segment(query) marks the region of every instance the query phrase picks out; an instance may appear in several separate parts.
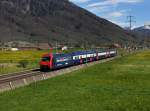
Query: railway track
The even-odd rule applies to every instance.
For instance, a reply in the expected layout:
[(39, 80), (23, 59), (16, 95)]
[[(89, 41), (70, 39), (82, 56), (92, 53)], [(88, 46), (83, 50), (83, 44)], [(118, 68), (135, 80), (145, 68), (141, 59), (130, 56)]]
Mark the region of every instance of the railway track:
[(35, 82), (43, 80), (57, 76), (64, 74), (70, 73), (70, 72), (78, 70), (85, 67), (89, 67), (96, 64), (103, 63), (109, 61), (110, 61), (116, 58), (117, 57), (111, 58), (110, 58), (103, 60), (98, 61), (89, 63), (87, 64), (83, 64), (79, 65), (66, 68), (60, 69), (61, 70), (56, 70), (48, 72), (42, 72), (38, 69), (37, 69), (21, 72), (11, 74), (1, 75), (0, 78), (0, 92), (2, 92), (14, 89), (18, 87), (21, 87), (29, 84)]
[(23, 79), (24, 78), (38, 75), (42, 73), (42, 72), (39, 71), (39, 69), (33, 69), (35, 70), (31, 70), (19, 72), (11, 74), (7, 74), (3, 75), (0, 76), (0, 84), (6, 83), (7, 82), (14, 81), (19, 79)]

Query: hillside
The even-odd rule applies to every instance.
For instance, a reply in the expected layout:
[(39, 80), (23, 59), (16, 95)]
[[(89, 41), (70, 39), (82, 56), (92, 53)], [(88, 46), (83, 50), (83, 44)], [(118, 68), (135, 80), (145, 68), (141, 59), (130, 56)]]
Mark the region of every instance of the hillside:
[(57, 41), (59, 42), (68, 43), (85, 43), (86, 41), (91, 44), (109, 43), (116, 42), (122, 43), (126, 43), (129, 41), (134, 41), (134, 38), (132, 37), (128, 34), (120, 27), (104, 19), (100, 18), (89, 12), (71, 3), (67, 0), (1, 0), (0, 3), (0, 40), (3, 41), (10, 41), (19, 40), (33, 42), (45, 42), (50, 41), (48, 42), (53, 43)]
[(150, 40), (150, 26), (148, 23), (147, 25), (145, 24), (144, 26), (138, 27), (132, 30), (133, 33), (137, 35), (137, 37), (139, 40), (140, 41), (144, 43), (144, 44), (149, 46)]
[(135, 32), (139, 34), (140, 35), (142, 36), (140, 37), (146, 38), (144, 37), (149, 37), (150, 39), (150, 25), (143, 25), (145, 26), (138, 27), (133, 30), (133, 32)]

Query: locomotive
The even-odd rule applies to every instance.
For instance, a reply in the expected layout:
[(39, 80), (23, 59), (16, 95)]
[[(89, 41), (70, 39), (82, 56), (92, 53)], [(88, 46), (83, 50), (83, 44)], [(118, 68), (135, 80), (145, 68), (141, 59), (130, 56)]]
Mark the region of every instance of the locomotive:
[(109, 58), (113, 57), (117, 55), (117, 51), (114, 49), (104, 49), (102, 50), (92, 50), (76, 51), (71, 53), (63, 54), (62, 53), (58, 54), (48, 53), (49, 54), (44, 54), (41, 59), (40, 64), (40, 69), (43, 71), (51, 70), (56, 69), (63, 68), (65, 67), (77, 65), (86, 63), (96, 61), (103, 59)]

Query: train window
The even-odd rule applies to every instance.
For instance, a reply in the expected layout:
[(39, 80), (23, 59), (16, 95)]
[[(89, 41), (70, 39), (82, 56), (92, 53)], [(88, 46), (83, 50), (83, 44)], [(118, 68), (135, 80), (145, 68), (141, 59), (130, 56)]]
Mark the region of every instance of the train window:
[(44, 57), (43, 56), (42, 61), (46, 61), (44, 62), (49, 61), (50, 61), (50, 57)]
[(82, 59), (82, 56), (80, 56), (80, 59)]
[(75, 58), (76, 60), (80, 58), (78, 57), (77, 55)]

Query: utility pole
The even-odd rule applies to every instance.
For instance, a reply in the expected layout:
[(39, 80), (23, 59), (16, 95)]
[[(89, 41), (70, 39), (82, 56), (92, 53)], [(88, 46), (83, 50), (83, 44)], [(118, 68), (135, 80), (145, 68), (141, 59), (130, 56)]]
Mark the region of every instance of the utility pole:
[(57, 40), (55, 45), (56, 51), (56, 55), (58, 52), (58, 42)]
[[(133, 23), (136, 23), (135, 18), (134, 16), (130, 15), (128, 16), (127, 17), (127, 21), (129, 24), (129, 28), (131, 29), (129, 29), (131, 32), (133, 25)], [(133, 45), (132, 41), (129, 42), (130, 48), (134, 46)]]
[(88, 62), (88, 58), (87, 51), (88, 53), (87, 48), (87, 44), (88, 46), (87, 41), (85, 41), (85, 45), (86, 55), (86, 65)]
[(133, 23), (137, 22), (133, 19), (135, 19), (135, 17), (130, 15), (131, 16), (127, 16), (127, 21), (129, 24), (130, 31), (131, 29), (132, 31)]

